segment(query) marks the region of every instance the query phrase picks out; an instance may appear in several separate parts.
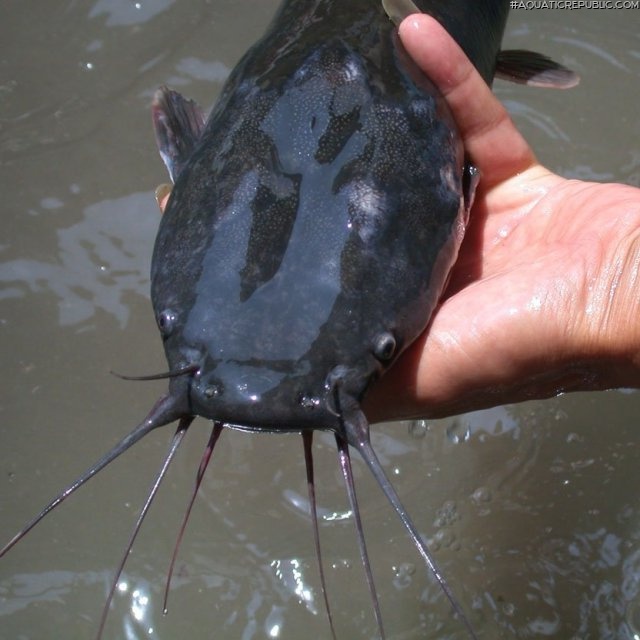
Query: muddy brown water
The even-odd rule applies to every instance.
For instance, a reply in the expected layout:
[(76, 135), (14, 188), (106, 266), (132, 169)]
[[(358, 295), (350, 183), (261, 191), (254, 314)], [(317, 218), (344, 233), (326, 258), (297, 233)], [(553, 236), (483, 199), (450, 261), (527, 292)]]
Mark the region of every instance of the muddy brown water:
[[(165, 365), (148, 298), (148, 270), (158, 217), (152, 189), (167, 178), (155, 149), (149, 118), (150, 96), (164, 82), (209, 106), (233, 64), (264, 28), (277, 3), (271, 0), (147, 1), (116, 0), (25, 2), (5, 1), (0, 22), (0, 186), (3, 199), (0, 244), (0, 329), (2, 356), (0, 408), (0, 542), (4, 542), (54, 494), (141, 420), (166, 384), (122, 382), (109, 375), (109, 369), (133, 373), (163, 371)], [(569, 395), (552, 400), (504, 407), (431, 423), (374, 426), (373, 442), (421, 531), (432, 541), (432, 548), (481, 638), (640, 638), (640, 456), (640, 393), (614, 392)], [(196, 421), (157, 499), (127, 565), (108, 620), (105, 638), (328, 638), (329, 632), (321, 602), (306, 506), (302, 449), (299, 437), (224, 432), (181, 549), (167, 617), (161, 614), (161, 596), (170, 553), (209, 427)], [(568, 176), (640, 184), (639, 68), (640, 64), (639, 10), (512, 11), (505, 45), (544, 51), (580, 72), (583, 84), (569, 93), (533, 90), (497, 82), (496, 90), (545, 164)], [(170, 427), (154, 432), (50, 516), (0, 562), (0, 639), (93, 638), (113, 570), (172, 431)], [(355, 462), (363, 516), (388, 636), (395, 639), (466, 637), (365, 468)], [(376, 632), (331, 436), (317, 437), (318, 488), (329, 593), (340, 638), (371, 638)]]

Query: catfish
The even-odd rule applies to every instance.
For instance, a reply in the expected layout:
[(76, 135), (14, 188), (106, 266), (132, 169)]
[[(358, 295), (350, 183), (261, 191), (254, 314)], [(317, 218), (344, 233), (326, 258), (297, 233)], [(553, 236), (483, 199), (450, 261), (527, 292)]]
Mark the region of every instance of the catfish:
[(465, 232), (479, 175), (467, 160), (457, 128), (441, 94), (404, 51), (394, 25), (414, 10), (433, 14), (457, 41), (489, 85), (496, 75), (539, 86), (571, 87), (578, 80), (573, 73), (540, 54), (499, 51), (509, 8), (509, 0), (383, 0), (284, 0), (265, 35), (237, 63), (208, 119), (195, 103), (164, 87), (157, 92), (151, 111), (159, 149), (174, 184), (157, 235), (151, 267), (151, 299), (168, 364), (168, 372), (136, 379), (168, 378), (168, 391), (134, 430), (61, 493), (0, 550), (0, 558), (54, 507), (153, 429), (177, 421), (178, 425), (167, 455), (145, 502), (114, 578), (97, 633), (101, 637), (115, 587), (142, 522), (176, 450), (196, 416), (214, 423), (173, 555), (167, 590), (177, 551), (197, 491), (219, 436), (225, 428), (276, 433), (302, 433), (310, 506), (321, 586), (332, 636), (336, 637), (322, 566), (316, 509), (312, 451), (313, 432), (321, 429), (334, 432), (380, 638), (385, 635), (357, 503), (349, 447), (356, 448), (403, 523), (424, 562), (433, 573), (470, 638), (478, 637), (385, 473), (370, 442), (369, 423), (361, 408), (364, 397), (411, 343), (426, 330), (442, 294)]

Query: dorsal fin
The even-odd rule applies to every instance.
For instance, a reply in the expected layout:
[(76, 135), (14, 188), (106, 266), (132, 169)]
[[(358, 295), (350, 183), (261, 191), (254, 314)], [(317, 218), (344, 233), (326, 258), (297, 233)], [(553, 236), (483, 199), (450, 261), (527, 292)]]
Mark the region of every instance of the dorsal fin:
[(156, 92), (152, 105), (152, 117), (157, 145), (161, 156), (169, 172), (170, 178), (174, 182), (188, 159), (191, 155), (203, 131), (206, 119), (203, 111), (195, 101), (185, 98), (181, 94), (163, 86)]
[(567, 89), (576, 86), (579, 82), (579, 76), (572, 71), (542, 54), (525, 50), (507, 50), (499, 52), (497, 59), (495, 76), (506, 80), (535, 87)]
[(410, 0), (382, 0), (382, 5), (388, 16), (396, 26), (399, 26), (403, 19), (413, 14), (421, 12), (415, 4)]

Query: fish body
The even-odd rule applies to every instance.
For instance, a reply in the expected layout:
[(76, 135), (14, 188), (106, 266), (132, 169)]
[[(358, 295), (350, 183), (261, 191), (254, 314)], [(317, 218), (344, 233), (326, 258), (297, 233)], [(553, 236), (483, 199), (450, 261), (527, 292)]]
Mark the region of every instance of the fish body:
[(134, 430), (63, 491), (0, 550), (0, 558), (58, 504), (153, 429), (179, 420), (170, 449), (146, 500), (113, 581), (97, 634), (102, 636), (111, 599), (135, 537), (176, 450), (193, 419), (198, 416), (214, 421), (178, 542), (217, 439), (225, 427), (265, 432), (302, 432), (312, 521), (322, 589), (332, 635), (336, 638), (323, 576), (313, 482), (312, 435), (316, 430), (333, 430), (358, 535), (359, 545), (380, 637), (384, 630), (358, 509), (348, 445), (358, 449), (471, 638), (477, 637), (382, 468), (369, 440), (369, 425), (360, 404), (372, 385), (427, 327), (440, 298), (464, 235), (478, 174), (466, 161), (462, 142), (442, 95), (406, 55), (392, 22), (417, 9), (436, 16), (459, 43), (489, 85), (495, 74), (542, 86), (573, 86), (576, 76), (541, 55), (518, 51), (505, 56), (499, 50), (509, 6), (508, 0), (418, 0), (417, 6), (408, 0), (285, 0), (263, 38), (237, 64), (207, 120), (196, 104), (165, 88), (158, 92), (152, 110), (158, 146), (174, 184), (157, 235), (151, 270), (153, 306), (170, 370), (145, 379), (169, 378), (169, 389)]
[[(268, 430), (341, 429), (341, 411), (334, 398), (337, 390), (345, 402), (359, 403), (368, 387), (425, 328), (437, 303), (465, 230), (469, 198), (463, 187), (464, 153), (456, 128), (440, 94), (407, 57), (381, 4), (367, 0), (350, 1), (285, 2), (264, 38), (247, 53), (232, 73), (191, 155), (180, 170), (157, 236), (152, 267), (152, 302), (162, 330), (162, 318), (171, 317), (170, 330), (163, 333), (165, 349), (171, 370), (198, 363), (200, 371), (189, 380), (189, 403), (196, 414), (247, 428)], [(491, 75), (486, 58), (495, 59), (504, 26), (505, 9), (490, 34), (491, 51), (478, 59)], [(467, 3), (428, 3), (441, 15)], [(171, 383), (177, 388), (186, 382), (178, 378)], [(478, 2), (473, 7), (497, 4)]]

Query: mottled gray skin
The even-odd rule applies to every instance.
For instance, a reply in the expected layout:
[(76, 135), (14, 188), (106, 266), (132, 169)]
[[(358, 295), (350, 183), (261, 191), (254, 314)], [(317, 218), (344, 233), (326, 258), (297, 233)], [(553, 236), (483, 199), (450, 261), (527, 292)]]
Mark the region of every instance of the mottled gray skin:
[[(178, 177), (157, 235), (152, 268), (152, 300), (171, 370), (198, 363), (197, 374), (172, 380), (170, 396), (188, 398), (188, 412), (245, 428), (274, 431), (313, 428), (340, 429), (340, 414), (358, 405), (368, 387), (425, 328), (439, 299), (462, 238), (467, 213), (463, 191), (463, 149), (452, 120), (437, 90), (412, 64), (398, 41), (394, 28), (377, 0), (293, 0), (284, 3), (265, 36), (245, 56), (230, 77), (195, 150)], [(490, 79), (508, 7), (505, 3), (475, 2), (421, 2), (421, 8), (432, 9), (460, 39), (486, 78)], [(503, 17), (495, 18), (496, 5), (504, 6)]]
[[(102, 638), (111, 601), (137, 533), (183, 437), (196, 415), (214, 420), (174, 552), (165, 593), (165, 605), (178, 547), (202, 478), (224, 426), (267, 431), (302, 431), (309, 500), (320, 581), (332, 638), (336, 638), (322, 566), (314, 482), (312, 435), (318, 429), (333, 429), (380, 639), (386, 637), (356, 498), (349, 447), (357, 448), (472, 640), (478, 637), (385, 473), (370, 442), (369, 425), (360, 404), (368, 388), (427, 327), (457, 255), (471, 205), (476, 177), (464, 161), (462, 144), (442, 97), (406, 56), (379, 0), (286, 0), (264, 38), (249, 51), (232, 74), (206, 125), (202, 111), (191, 101), (165, 87), (157, 91), (151, 110), (159, 149), (175, 185), (159, 229), (152, 265), (152, 299), (171, 371), (140, 379), (170, 378), (170, 387), (139, 425), (52, 500), (0, 550), (0, 558), (67, 497), (152, 430), (179, 420), (168, 452), (147, 497), (110, 586), (96, 638)], [(434, 14), (454, 36), (489, 84), (496, 72), (514, 80), (544, 86), (574, 86), (577, 76), (544, 56), (518, 51), (497, 56), (509, 6), (508, 0), (418, 0), (418, 9)], [(406, 0), (384, 0), (395, 20), (414, 8)]]
[[(321, 582), (332, 636), (336, 637), (327, 599), (319, 542), (311, 449), (314, 429), (334, 430), (380, 637), (385, 634), (359, 515), (348, 445), (358, 449), (472, 639), (476, 635), (386, 475), (369, 441), (369, 425), (359, 406), (369, 386), (427, 326), (456, 257), (471, 204), (473, 185), (465, 168), (462, 145), (442, 97), (406, 56), (379, 0), (287, 0), (263, 39), (246, 54), (231, 76), (204, 129), (202, 113), (194, 103), (165, 88), (157, 93), (152, 112), (159, 148), (175, 184), (158, 232), (152, 266), (152, 299), (171, 372), (145, 378), (170, 377), (170, 388), (138, 426), (58, 495), (0, 550), (0, 559), (44, 517), (82, 485), (153, 429), (180, 420), (169, 451), (145, 502), (110, 587), (97, 635), (102, 636), (110, 603), (136, 535), (179, 444), (196, 415), (215, 421), (179, 537), (180, 541), (203, 474), (223, 426), (266, 431), (302, 431), (312, 520)], [(508, 6), (504, 0), (420, 0), (418, 7), (437, 16), (457, 39), (488, 83), (492, 79)], [(549, 65), (537, 58), (534, 73)], [(526, 80), (531, 73), (515, 73)]]

